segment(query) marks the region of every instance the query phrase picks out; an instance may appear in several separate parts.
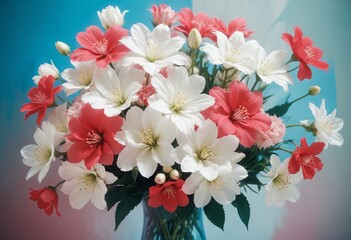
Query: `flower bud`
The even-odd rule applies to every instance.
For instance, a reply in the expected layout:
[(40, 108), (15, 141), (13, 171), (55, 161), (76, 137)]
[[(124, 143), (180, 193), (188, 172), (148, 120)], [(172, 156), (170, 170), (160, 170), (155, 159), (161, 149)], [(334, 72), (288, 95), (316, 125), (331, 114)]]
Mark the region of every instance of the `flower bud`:
[(39, 80), (44, 76), (49, 75), (53, 76), (56, 79), (58, 79), (60, 76), (59, 70), (56, 67), (52, 61), (51, 60), (51, 64), (47, 63), (41, 64), (38, 69), (38, 72), (39, 76), (34, 76), (32, 79), (34, 80), (35, 84), (38, 84)]
[(104, 9), (100, 12), (98, 11), (97, 13), (100, 20), (102, 26), (106, 29), (113, 26), (122, 26), (124, 23), (124, 15), (128, 12), (127, 10), (122, 13), (118, 7), (113, 7), (109, 5), (109, 6)]
[(313, 86), (309, 88), (309, 93), (308, 91), (309, 95), (314, 96), (319, 94), (321, 89), (319, 86)]
[(200, 32), (195, 28), (193, 28), (190, 32), (188, 36), (187, 42), (190, 48), (194, 49), (198, 49), (200, 46), (202, 42), (202, 38)]
[(68, 56), (70, 53), (70, 48), (66, 43), (59, 41), (58, 40), (55, 44), (55, 46), (57, 50), (60, 54)]
[(153, 25), (156, 26), (160, 24), (164, 24), (169, 26), (170, 27), (176, 20), (176, 15), (175, 11), (171, 9), (171, 7), (165, 4), (162, 4), (158, 6), (157, 5), (153, 5), (150, 10), (151, 14), (152, 12), (153, 20)]
[(164, 173), (158, 173), (155, 177), (155, 179), (154, 179), (157, 184), (162, 184), (166, 181), (166, 177)]
[(170, 178), (174, 180), (178, 180), (179, 178), (179, 171), (175, 169), (173, 169), (170, 173)]
[(168, 166), (164, 166), (163, 168), (163, 172), (165, 173), (169, 173), (174, 169), (172, 167)]

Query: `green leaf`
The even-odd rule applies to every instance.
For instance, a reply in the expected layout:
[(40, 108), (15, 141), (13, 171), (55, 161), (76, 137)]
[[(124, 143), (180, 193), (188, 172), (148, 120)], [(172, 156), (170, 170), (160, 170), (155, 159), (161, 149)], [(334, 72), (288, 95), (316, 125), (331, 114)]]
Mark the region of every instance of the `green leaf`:
[(272, 108), (265, 112), (268, 114), (272, 116), (273, 115), (277, 115), (275, 116), (280, 117), (286, 114), (292, 104), (293, 103), (289, 102), (288, 101), (289, 96), (285, 101), (286, 102), (280, 105), (276, 105), (276, 106)]
[(115, 214), (115, 229), (113, 230), (116, 230), (120, 224), (130, 212), (132, 210), (140, 203), (143, 197), (143, 194), (134, 194), (136, 195), (131, 195), (131, 196), (121, 200), (117, 206)]
[(250, 217), (250, 205), (246, 197), (242, 194), (238, 195), (237, 194), (235, 201), (232, 202), (232, 205), (237, 208), (238, 214), (241, 220), (245, 225), (247, 228), (248, 230), (248, 226)]
[(209, 204), (204, 207), (204, 211), (207, 217), (214, 225), (218, 227), (224, 231), (225, 213), (222, 205), (218, 203), (212, 198)]
[(178, 207), (177, 211), (176, 211), (178, 218), (182, 220), (186, 220), (190, 218), (190, 217), (194, 211), (195, 206), (193, 202), (194, 201), (189, 201), (189, 204), (184, 207)]
[(137, 167), (134, 167), (132, 170), (131, 174), (134, 181), (135, 182), (136, 182), (138, 175), (139, 172)]

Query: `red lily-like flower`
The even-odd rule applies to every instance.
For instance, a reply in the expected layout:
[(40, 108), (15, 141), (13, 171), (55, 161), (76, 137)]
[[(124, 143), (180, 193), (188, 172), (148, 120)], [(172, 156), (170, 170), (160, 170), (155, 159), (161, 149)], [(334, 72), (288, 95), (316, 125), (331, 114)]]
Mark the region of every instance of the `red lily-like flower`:
[(165, 184), (153, 186), (149, 188), (149, 193), (150, 197), (148, 201), (148, 205), (154, 208), (156, 208), (162, 206), (169, 212), (173, 213), (177, 208), (179, 206), (183, 207), (189, 204), (189, 199), (187, 195), (182, 191), (182, 189), (184, 182), (181, 178), (176, 181), (170, 181), (163, 183)]
[(316, 171), (320, 171), (324, 165), (321, 161), (316, 155), (320, 154), (323, 151), (325, 143), (321, 142), (315, 142), (309, 146), (306, 141), (306, 138), (301, 138), (301, 146), (297, 147), (289, 161), (288, 169), (290, 174), (296, 174), (302, 167), (302, 171), (304, 179), (312, 179), (314, 176)]
[(41, 78), (38, 83), (37, 87), (31, 89), (28, 93), (28, 97), (31, 101), (30, 103), (24, 104), (20, 110), (22, 112), (27, 112), (25, 115), (25, 120), (30, 116), (38, 112), (37, 120), (37, 124), (40, 125), (44, 118), (46, 113), (47, 108), (54, 103), (54, 95), (62, 90), (62, 86), (54, 87), (55, 78), (50, 75), (46, 75)]
[(110, 165), (113, 163), (114, 155), (118, 154), (122, 150), (123, 146), (114, 139), (114, 135), (119, 131), (123, 122), (123, 118), (119, 116), (111, 117), (106, 116), (103, 109), (100, 110), (94, 109), (89, 104), (85, 104), (82, 108), (78, 118), (71, 118), (69, 122), (69, 128), (70, 132), (66, 138), (73, 143), (67, 152), (68, 160), (73, 163), (77, 163), (84, 160), (86, 167), (90, 170), (97, 162), (105, 165)]
[(296, 32), (294, 36), (288, 33), (283, 33), (282, 39), (289, 44), (293, 52), (293, 56), (300, 62), (298, 73), (298, 80), (311, 79), (312, 77), (312, 71), (308, 65), (311, 65), (322, 70), (328, 70), (329, 65), (325, 62), (320, 60), (323, 55), (322, 50), (314, 46), (313, 47), (313, 42), (310, 37), (303, 36), (303, 32), (299, 27), (295, 27), (294, 31)]
[(241, 144), (246, 147), (250, 147), (256, 143), (256, 138), (257, 130), (264, 131), (269, 130), (271, 123), (270, 116), (261, 111), (263, 101), (261, 92), (251, 92), (244, 83), (240, 83), (239, 81), (234, 81), (229, 87), (229, 91), (226, 90), (219, 87), (213, 87), (208, 94), (215, 98), (215, 104), (201, 113), (206, 119), (210, 119), (218, 125), (218, 133), (219, 137), (235, 134), (239, 139)]
[(44, 210), (45, 213), (50, 216), (53, 212), (54, 208), (57, 215), (58, 216), (60, 216), (60, 213), (58, 211), (58, 196), (54, 188), (50, 187), (46, 187), (41, 189), (36, 190), (32, 190), (29, 192), (30, 198), (30, 200), (38, 202), (37, 203), (38, 208)]
[(181, 32), (186, 36), (188, 36), (190, 32), (194, 27), (198, 30), (202, 37), (208, 37), (213, 33), (211, 33), (214, 29), (215, 31), (214, 19), (213, 19), (209, 17), (204, 13), (200, 13), (196, 15), (195, 16), (191, 9), (187, 8), (183, 8), (178, 14), (180, 25), (176, 27), (175, 26), (175, 30)]
[(72, 52), (71, 56), (71, 60), (81, 62), (83, 62), (91, 60), (95, 60), (97, 65), (101, 68), (105, 68), (108, 64), (114, 61), (117, 61), (125, 55), (129, 51), (127, 47), (120, 43), (120, 39), (128, 35), (128, 30), (124, 29), (119, 26), (115, 26), (108, 28), (105, 34), (96, 26), (91, 26), (87, 28), (86, 32), (81, 32), (77, 35), (77, 39), (78, 43), (83, 47), (79, 48)]

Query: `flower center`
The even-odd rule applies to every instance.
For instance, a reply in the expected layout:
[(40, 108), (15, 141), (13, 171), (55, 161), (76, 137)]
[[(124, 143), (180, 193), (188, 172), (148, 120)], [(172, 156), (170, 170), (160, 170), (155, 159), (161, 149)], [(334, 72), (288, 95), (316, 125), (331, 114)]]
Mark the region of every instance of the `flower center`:
[(240, 105), (239, 108), (236, 109), (232, 114), (230, 118), (233, 121), (240, 121), (249, 119), (249, 115), (248, 110), (244, 107)]
[(91, 84), (92, 78), (91, 74), (81, 73), (78, 76), (78, 81), (84, 85), (85, 86), (89, 86)]
[(211, 183), (211, 187), (212, 193), (220, 192), (221, 191), (224, 184), (224, 182), (221, 177), (217, 177), (217, 178), (210, 182)]
[(37, 161), (43, 162), (47, 162), (50, 159), (51, 155), (51, 149), (42, 147), (37, 146), (39, 147), (36, 147), (35, 152), (34, 150), (34, 155)]
[(151, 62), (153, 62), (157, 60), (158, 45), (153, 39), (149, 39), (148, 44), (148, 54), (147, 59)]
[(121, 105), (124, 103), (125, 103), (125, 99), (120, 88), (116, 88), (111, 92), (111, 96), (115, 103), (120, 106)]
[(225, 54), (224, 60), (228, 62), (232, 62), (233, 63), (237, 62), (237, 58), (241, 55), (241, 53), (238, 49), (233, 47), (229, 44), (228, 44), (226, 53)]
[(88, 173), (84, 175), (79, 177), (77, 185), (79, 186), (79, 191), (84, 191), (88, 192), (91, 188), (91, 187), (95, 185), (97, 176), (95, 174), (91, 173)]
[(103, 141), (103, 137), (99, 134), (97, 133), (93, 130), (89, 131), (91, 132), (88, 132), (86, 139), (87, 144), (91, 145), (90, 146), (90, 147), (94, 147), (99, 144)]
[(259, 65), (260, 65), (259, 70), (259, 72), (263, 74), (267, 74), (273, 72), (275, 70), (276, 70), (274, 66), (269, 59), (261, 59)]
[(175, 188), (172, 186), (165, 188), (162, 193), (163, 193), (164, 196), (168, 199), (175, 199), (175, 193), (177, 192)]
[(314, 58), (315, 54), (312, 47), (310, 46), (306, 46), (304, 49), (304, 51), (306, 54), (308, 58)]
[(303, 156), (302, 159), (302, 164), (305, 165), (314, 165), (314, 156), (312, 155), (305, 155), (307, 156)]
[(47, 101), (48, 99), (47, 95), (41, 91), (38, 91), (38, 92), (34, 94), (34, 97), (32, 101), (34, 103), (43, 103)]
[(213, 154), (214, 154), (214, 150), (211, 149), (210, 146), (206, 145), (203, 145), (201, 149), (196, 152), (197, 158), (202, 161), (206, 161), (212, 158)]
[(154, 136), (152, 131), (151, 129), (147, 129), (145, 130), (140, 134), (140, 138), (141, 138), (143, 144), (147, 145), (149, 148), (156, 147), (157, 145), (158, 138)]
[(273, 183), (278, 189), (282, 190), (287, 188), (290, 183), (289, 178), (290, 178), (288, 174), (280, 174), (273, 179)]
[(106, 55), (107, 54), (108, 40), (106, 39), (101, 40), (103, 41), (98, 41), (94, 42), (92, 47), (95, 52), (102, 55)]
[(185, 98), (181, 93), (177, 93), (177, 94), (174, 101), (171, 105), (170, 107), (171, 111), (172, 111), (176, 113), (180, 113), (183, 109), (185, 104)]

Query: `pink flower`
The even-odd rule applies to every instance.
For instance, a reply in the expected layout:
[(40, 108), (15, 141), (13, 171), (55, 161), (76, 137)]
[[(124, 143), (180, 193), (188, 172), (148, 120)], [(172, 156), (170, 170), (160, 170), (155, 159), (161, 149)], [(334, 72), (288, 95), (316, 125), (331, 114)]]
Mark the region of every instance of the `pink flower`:
[(263, 101), (261, 92), (251, 92), (244, 83), (236, 81), (229, 86), (229, 91), (226, 90), (219, 87), (215, 87), (210, 90), (209, 94), (215, 98), (215, 104), (203, 112), (202, 113), (206, 119), (210, 119), (218, 125), (219, 137), (235, 134), (239, 139), (241, 144), (246, 147), (250, 147), (256, 143), (256, 136), (257, 130), (265, 131), (270, 128), (271, 122), (269, 116), (261, 111)]
[(153, 186), (149, 188), (149, 193), (150, 197), (148, 201), (148, 205), (154, 208), (156, 208), (162, 206), (169, 212), (173, 213), (177, 208), (179, 206), (183, 207), (189, 204), (189, 200), (188, 196), (182, 191), (183, 184), (184, 186), (184, 182), (181, 178), (176, 181), (170, 181), (163, 183), (165, 184)]
[(123, 118), (119, 116), (111, 117), (106, 116), (103, 109), (99, 110), (93, 109), (90, 104), (86, 104), (82, 107), (79, 118), (71, 118), (69, 125), (70, 132), (67, 139), (73, 143), (67, 152), (68, 160), (72, 163), (77, 163), (84, 160), (86, 167), (90, 170), (97, 162), (106, 165), (110, 165), (113, 163), (114, 155), (119, 153), (122, 150), (123, 146), (114, 140), (114, 136), (120, 129), (123, 122)]
[(270, 127), (271, 128), (266, 131), (257, 131), (256, 142), (257, 140), (257, 146), (260, 148), (266, 148), (274, 145), (282, 141), (283, 137), (285, 134), (286, 128), (282, 120), (279, 118), (275, 116), (270, 116), (271, 123)]
[[(216, 18), (214, 19), (215, 23), (216, 30), (221, 32), (227, 36), (229, 38), (234, 32), (238, 31), (243, 33), (245, 38), (248, 38), (254, 32), (252, 31), (247, 29), (246, 22), (246, 20), (242, 18), (238, 17), (231, 21), (228, 25), (228, 28), (221, 19)], [(217, 42), (217, 39), (215, 34), (212, 34), (210, 38), (215, 42)]]
[(156, 93), (155, 89), (154, 88), (150, 83), (148, 85), (145, 80), (142, 85), (142, 88), (137, 92), (138, 98), (139, 96), (138, 103), (141, 106), (148, 106), (148, 98), (152, 95)]
[(171, 8), (171, 7), (165, 4), (162, 4), (158, 6), (154, 4), (151, 8), (150, 11), (152, 13), (153, 17), (153, 25), (156, 26), (160, 24), (164, 24), (169, 26), (170, 27), (176, 20), (176, 13)]
[(312, 179), (314, 176), (316, 171), (320, 171), (324, 165), (321, 161), (316, 155), (320, 154), (323, 151), (325, 143), (321, 142), (315, 142), (309, 146), (307, 143), (306, 138), (301, 138), (301, 146), (296, 148), (291, 157), (289, 161), (288, 170), (290, 174), (296, 174), (302, 167), (302, 171), (304, 179)]
[(307, 79), (311, 79), (312, 75), (312, 71), (308, 65), (311, 65), (322, 70), (328, 70), (329, 65), (325, 62), (320, 60), (323, 55), (322, 50), (314, 46), (313, 45), (313, 41), (308, 37), (303, 37), (303, 32), (299, 27), (295, 27), (294, 32), (295, 30), (295, 34), (293, 37), (290, 33), (285, 33), (282, 35), (282, 39), (289, 44), (293, 52), (293, 56), (300, 62), (298, 73), (298, 79), (301, 80)]
[(190, 32), (193, 28), (196, 28), (200, 33), (202, 37), (206, 37), (211, 36), (211, 32), (215, 29), (214, 20), (206, 15), (205, 13), (200, 13), (195, 16), (194, 15), (192, 11), (188, 8), (183, 8), (178, 14), (180, 25), (176, 27), (175, 26), (175, 30), (181, 32), (186, 36), (188, 36)]
[(71, 118), (77, 118), (81, 115), (80, 114), (82, 108), (85, 104), (81, 99), (81, 97), (77, 97), (67, 111), (68, 122)]
[(72, 52), (71, 57), (72, 61), (84, 62), (86, 61), (95, 60), (97, 65), (101, 68), (105, 68), (108, 64), (114, 61), (118, 61), (122, 57), (129, 51), (124, 45), (119, 42), (119, 40), (128, 35), (128, 30), (124, 29), (119, 26), (115, 26), (108, 28), (105, 34), (96, 26), (91, 26), (86, 29), (86, 32), (81, 32), (77, 35), (77, 39), (78, 43), (83, 47), (79, 48)]
[(58, 211), (58, 196), (55, 189), (51, 187), (47, 187), (40, 189), (36, 190), (32, 190), (29, 192), (30, 198), (30, 200), (38, 202), (37, 203), (38, 208), (44, 210), (45, 213), (50, 216), (53, 212), (54, 208), (58, 217), (60, 214)]
[(31, 101), (30, 103), (24, 104), (20, 110), (22, 112), (27, 112), (25, 115), (25, 120), (30, 116), (38, 112), (37, 120), (37, 124), (40, 125), (44, 118), (46, 113), (47, 108), (53, 104), (55, 100), (54, 95), (62, 90), (62, 86), (54, 87), (55, 78), (50, 75), (45, 75), (38, 81), (38, 86), (31, 89), (28, 93), (28, 97)]

